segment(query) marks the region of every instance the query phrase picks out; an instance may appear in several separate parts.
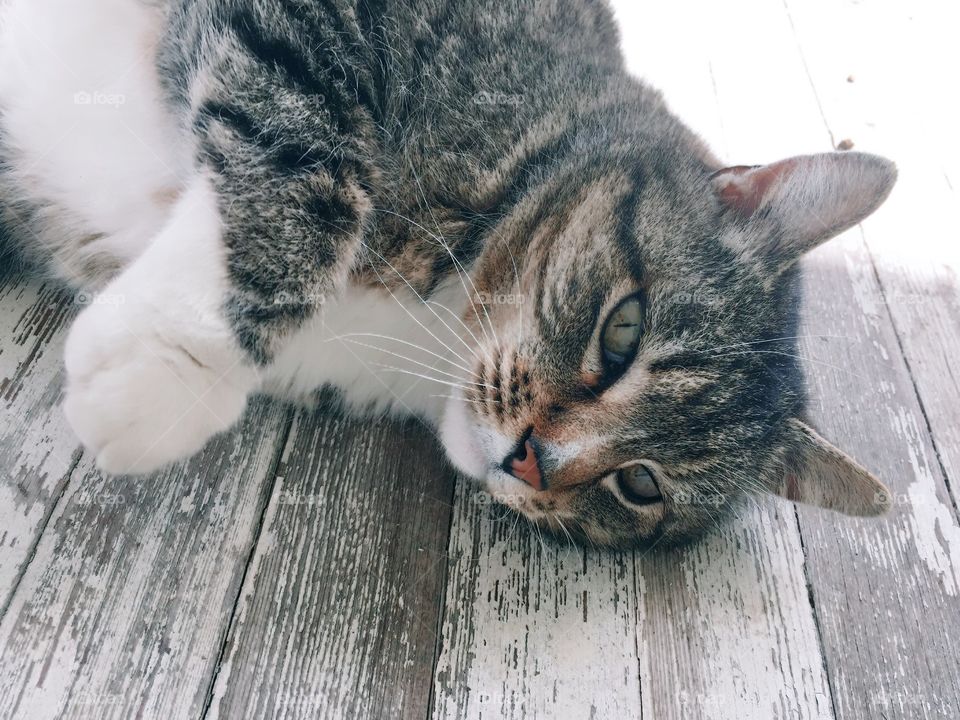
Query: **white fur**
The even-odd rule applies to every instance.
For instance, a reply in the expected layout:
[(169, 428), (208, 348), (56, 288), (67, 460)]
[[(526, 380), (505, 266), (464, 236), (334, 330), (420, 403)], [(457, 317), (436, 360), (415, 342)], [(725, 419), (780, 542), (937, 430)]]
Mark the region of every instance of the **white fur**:
[[(275, 395), (300, 398), (325, 385), (341, 388), (345, 401), (355, 410), (419, 415), (437, 423), (445, 402), (441, 396), (454, 394), (456, 388), (445, 383), (462, 384), (476, 358), (461, 338), (466, 332), (459, 319), (466, 305), (466, 293), (461, 283), (454, 277), (432, 295), (429, 305), (422, 303), (411, 291), (349, 286), (339, 298), (315, 298), (321, 305), (315, 317), (291, 339), (264, 375), (264, 390)], [(429, 380), (408, 373), (430, 376), (436, 380)]]
[(458, 393), (449, 399), (439, 425), (440, 435), (448, 456), (456, 468), (473, 478), (488, 478), (489, 483), (495, 481), (526, 484), (501, 471), (501, 462), (516, 446), (517, 438), (505, 435), (490, 424), (482, 422), (467, 402), (462, 399), (462, 393)]
[[(5, 135), (18, 156), (16, 181), (46, 203), (60, 209), (59, 223), (65, 234), (104, 234), (84, 252), (105, 252), (128, 262), (140, 254), (168, 216), (173, 199), (188, 177), (189, 144), (183, 143), (160, 101), (160, 85), (152, 63), (159, 25), (159, 12), (136, 0), (10, 0), (3, 9), (0, 24), (0, 104)], [(61, 274), (69, 276), (68, 263), (60, 263)]]
[(115, 473), (144, 472), (198, 451), (212, 435), (231, 426), (243, 412), (248, 395), (257, 387), (257, 373), (246, 364), (220, 308), (228, 290), (215, 195), (207, 180), (199, 176), (178, 204), (171, 221), (137, 261), (107, 286), (101, 303), (96, 300), (77, 318), (69, 334), (65, 355), (68, 378), (65, 412), (72, 426), (104, 470)]

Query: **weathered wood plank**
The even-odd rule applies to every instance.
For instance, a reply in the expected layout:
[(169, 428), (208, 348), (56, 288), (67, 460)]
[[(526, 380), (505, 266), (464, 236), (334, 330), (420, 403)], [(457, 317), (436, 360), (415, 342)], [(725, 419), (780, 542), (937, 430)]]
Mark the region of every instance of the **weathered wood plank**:
[(228, 651), (212, 697), (210, 717), (357, 718), (424, 718), (428, 704), (445, 573), (453, 478), (433, 437), (417, 420), (404, 423), (357, 421), (325, 411), (299, 414), (289, 439), (259, 544), (244, 586), (240, 609), (231, 631)]
[(642, 661), (644, 716), (656, 718), (714, 718), (834, 718), (831, 699), (804, 576), (803, 555), (794, 515), (790, 507), (765, 503), (753, 509), (723, 533), (691, 547), (669, 553), (650, 553), (641, 563), (644, 602), (639, 644)]
[(63, 329), (73, 317), (76, 309), (72, 296), (37, 281), (29, 281), (13, 271), (0, 272), (0, 619), (6, 606), (73, 467), (80, 459), (79, 447), (58, 407), (61, 383)]
[[(956, 591), (958, 525), (909, 375), (905, 368), (862, 241), (854, 236), (814, 260), (815, 272), (808, 285), (810, 300), (806, 332), (858, 338), (845, 352), (817, 353), (831, 362), (849, 369), (849, 373), (816, 373), (811, 379), (811, 392), (819, 400), (811, 415), (824, 433), (867, 464), (887, 483), (896, 504), (891, 514), (879, 522), (854, 522), (806, 509), (799, 510), (812, 587), (838, 712), (844, 718), (874, 718), (881, 714), (921, 718), (954, 718), (960, 716), (960, 599)], [(837, 314), (837, 298), (844, 304), (859, 303), (859, 311)], [(805, 342), (806, 353), (817, 340)]]
[(466, 481), (458, 484), (450, 546), (450, 566), (441, 641), (442, 652), (436, 668), (434, 718), (627, 718), (640, 716), (640, 684), (635, 633), (637, 604), (634, 556), (587, 550), (550, 542), (543, 544), (522, 518), (508, 516), (479, 489)]
[(102, 478), (84, 459), (76, 469), (0, 626), (0, 716), (15, 718), (197, 718), (201, 714), (261, 516), (269, 494), (288, 411), (260, 401), (253, 406), (238, 431), (218, 438), (189, 463), (147, 478)]
[[(804, 507), (798, 510), (810, 581), (837, 715), (844, 718), (907, 717), (956, 717), (960, 663), (956, 652), (960, 606), (954, 587), (955, 561), (939, 539), (956, 537), (957, 523), (917, 398), (862, 235), (856, 230), (822, 248), (808, 258), (802, 352), (812, 360), (807, 366), (813, 400), (812, 418), (825, 435), (863, 461), (889, 484), (898, 501), (891, 516), (877, 521), (855, 521)], [(738, 162), (764, 161), (796, 152), (817, 150), (830, 144), (817, 99), (812, 93), (788, 18), (780, 7), (752, 1), (744, 10), (764, 33), (737, 34), (737, 20), (717, 16), (714, 30), (724, 43), (744, 50), (720, 55), (714, 68), (731, 151), (741, 153)], [(832, 44), (823, 27), (837, 22), (833, 4), (825, 5), (805, 46), (823, 48)], [(896, 191), (888, 207), (881, 209), (872, 224), (881, 225), (896, 211)], [(862, 33), (865, 26), (846, 26), (843, 38)], [(834, 73), (850, 74), (845, 68), (832, 68)], [(898, 499), (912, 498), (909, 507)]]

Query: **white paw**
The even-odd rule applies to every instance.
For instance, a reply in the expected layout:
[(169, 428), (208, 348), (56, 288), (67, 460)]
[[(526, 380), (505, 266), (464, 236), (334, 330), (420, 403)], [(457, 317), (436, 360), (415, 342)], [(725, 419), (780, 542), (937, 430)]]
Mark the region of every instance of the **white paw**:
[(144, 473), (197, 452), (213, 435), (230, 427), (239, 418), (256, 383), (256, 372), (245, 363), (223, 323), (199, 316), (189, 308), (165, 307), (152, 298), (113, 294), (103, 304), (96, 302), (80, 314), (71, 330), (66, 347), (67, 388), (64, 409), (69, 422), (84, 445), (95, 454), (98, 467), (111, 474)]

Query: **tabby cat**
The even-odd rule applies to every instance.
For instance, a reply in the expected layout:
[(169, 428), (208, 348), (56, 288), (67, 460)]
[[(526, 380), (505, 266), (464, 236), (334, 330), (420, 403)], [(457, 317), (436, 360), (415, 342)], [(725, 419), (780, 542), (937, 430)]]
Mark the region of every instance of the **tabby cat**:
[(5, 0), (0, 21), (0, 223), (17, 255), (71, 285), (85, 304), (66, 341), (66, 417), (101, 469), (110, 473), (143, 473), (196, 452), (213, 436), (232, 427), (257, 392), (306, 401), (332, 385), (355, 412), (416, 414), (434, 425), (452, 464), (540, 526), (616, 547), (696, 537), (750, 494), (771, 493), (855, 515), (879, 515), (889, 503), (882, 484), (804, 422), (805, 396), (796, 354), (799, 257), (859, 221), (881, 205), (896, 180), (892, 162), (863, 153), (797, 156), (765, 166), (722, 167), (699, 139), (668, 111), (660, 94), (625, 72), (611, 10), (601, 0)]

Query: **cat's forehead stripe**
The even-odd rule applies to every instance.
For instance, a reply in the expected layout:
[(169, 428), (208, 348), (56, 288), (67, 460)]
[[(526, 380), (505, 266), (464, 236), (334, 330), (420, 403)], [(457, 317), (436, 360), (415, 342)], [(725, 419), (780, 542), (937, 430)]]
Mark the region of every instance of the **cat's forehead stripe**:
[(619, 230), (613, 237), (619, 247), (621, 255), (626, 264), (626, 268), (639, 286), (644, 285), (644, 269), (639, 251), (635, 223), (642, 192), (645, 186), (645, 176), (642, 169), (638, 166), (629, 176), (630, 190), (624, 197), (618, 208)]
[[(535, 299), (535, 317), (544, 336), (556, 335), (556, 324), (569, 314), (579, 318), (596, 312), (603, 300), (604, 287), (614, 283), (617, 276), (628, 273), (639, 286), (643, 272), (633, 228), (635, 215), (644, 183), (644, 174), (638, 169), (632, 172), (608, 174), (586, 187), (554, 217), (554, 242), (538, 244), (537, 286), (540, 290)], [(611, 242), (620, 248), (618, 253), (610, 252)]]

